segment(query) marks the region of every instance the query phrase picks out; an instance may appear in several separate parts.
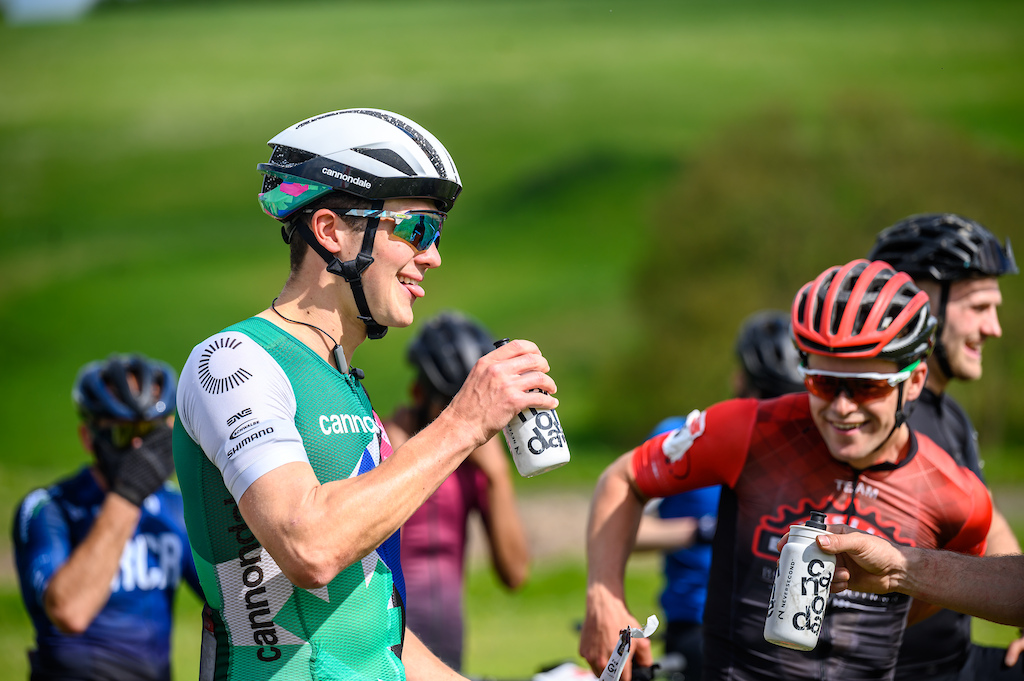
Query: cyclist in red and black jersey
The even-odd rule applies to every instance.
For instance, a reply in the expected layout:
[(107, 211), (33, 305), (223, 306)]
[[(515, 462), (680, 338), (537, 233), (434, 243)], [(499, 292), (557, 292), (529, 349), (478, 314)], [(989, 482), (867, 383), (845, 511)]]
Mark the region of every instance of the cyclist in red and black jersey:
[[(683, 428), (651, 439), (607, 468), (596, 488), (588, 528), (587, 612), (579, 650), (597, 673), (606, 661), (622, 627), (637, 624), (625, 606), (622, 575), (645, 500), (711, 484), (724, 485), (705, 616), (705, 679), (891, 679), (905, 622), (930, 614), (930, 607), (898, 594), (876, 595), (846, 591), (831, 597), (816, 649), (808, 653), (790, 650), (764, 642), (763, 627), (778, 556), (777, 542), (791, 524), (803, 522), (813, 510), (826, 512), (830, 522), (842, 522), (906, 545), (982, 554), (992, 512), (988, 492), (975, 475), (959, 467), (926, 436), (915, 434), (906, 424), (902, 406), (918, 396), (927, 378), (924, 360), (931, 350), (936, 322), (929, 312), (928, 298), (908, 277), (882, 262), (856, 261), (830, 268), (802, 288), (793, 302), (792, 321), (806, 386), (811, 391), (767, 400), (733, 399), (690, 414)], [(635, 652), (639, 664), (651, 664), (649, 646), (638, 640)]]

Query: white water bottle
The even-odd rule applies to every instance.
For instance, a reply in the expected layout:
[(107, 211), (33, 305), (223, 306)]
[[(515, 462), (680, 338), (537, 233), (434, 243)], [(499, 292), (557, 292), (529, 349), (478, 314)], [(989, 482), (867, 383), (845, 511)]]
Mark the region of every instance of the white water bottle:
[(791, 525), (789, 538), (781, 552), (766, 619), (763, 638), (770, 643), (792, 649), (806, 651), (812, 650), (816, 645), (822, 624), (829, 595), (829, 589), (835, 566), (835, 557), (821, 551), (814, 540), (818, 535), (826, 533), (825, 514), (817, 511), (812, 511), (806, 525)]
[[(522, 477), (531, 477), (539, 475), (564, 465), (570, 461), (570, 454), (561, 425), (555, 410), (539, 410), (532, 407), (517, 414), (502, 431), (518, 472)], [(494, 343), (496, 348), (508, 343), (510, 339), (503, 339)]]

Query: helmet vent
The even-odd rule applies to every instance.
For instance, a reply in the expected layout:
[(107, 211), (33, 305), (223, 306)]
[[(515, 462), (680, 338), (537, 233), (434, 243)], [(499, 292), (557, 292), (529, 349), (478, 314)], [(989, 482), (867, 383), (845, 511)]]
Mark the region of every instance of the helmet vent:
[(353, 110), (353, 112), (373, 116), (381, 119), (400, 129), (412, 139), (429, 158), (432, 165), (440, 178), (447, 179), (448, 175), (437, 151), (434, 147), (420, 132), (403, 121), (382, 111), (376, 110)]
[(417, 172), (398, 154), (390, 149), (358, 148), (354, 148), (353, 151), (372, 158), (401, 172), (408, 176), (414, 176)]

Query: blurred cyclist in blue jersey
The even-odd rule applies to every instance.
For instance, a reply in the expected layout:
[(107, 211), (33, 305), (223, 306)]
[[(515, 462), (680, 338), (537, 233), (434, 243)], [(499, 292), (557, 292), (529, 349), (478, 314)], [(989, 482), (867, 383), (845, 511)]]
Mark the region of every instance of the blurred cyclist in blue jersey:
[(36, 631), (36, 649), (29, 653), (32, 680), (154, 681), (170, 679), (170, 640), (174, 594), (183, 578), (199, 594), (198, 580), (185, 532), (181, 494), (163, 483), (173, 471), (170, 424), (175, 407), (175, 375), (167, 365), (138, 355), (112, 357), (85, 365), (77, 375), (72, 394), (81, 418), (79, 432), (83, 447), (93, 455), (93, 464), (48, 488), (34, 490), (20, 504), (15, 514), (13, 544), (23, 599)]
[[(959, 215), (934, 213), (911, 216), (880, 232), (870, 255), (912, 276), (916, 284), (929, 295), (938, 323), (935, 349), (928, 361), (928, 378), (922, 394), (911, 406), (908, 422), (913, 428), (928, 435), (961, 466), (968, 468), (984, 481), (975, 430), (964, 410), (945, 390), (952, 380), (973, 381), (982, 377), (982, 348), (988, 339), (1002, 336), (997, 309), (1002, 301), (998, 277), (1019, 272), (1008, 240), (1004, 246), (983, 225)], [(896, 672), (897, 681), (910, 681), (923, 678), (954, 680), (1022, 678), (1022, 665), (1019, 655), (1024, 646), (1024, 638), (1013, 643), (1009, 650), (971, 645), (970, 617), (946, 609), (905, 631)], [(987, 543), (986, 555), (1019, 554), (1020, 546), (1004, 516), (995, 508)]]
[[(665, 586), (661, 596), (661, 604), (667, 620), (665, 635), (665, 653), (682, 655), (686, 681), (700, 681), (703, 662), (702, 625), (711, 560), (711, 545), (717, 523), (720, 486), (715, 485), (667, 497), (650, 503), (637, 532), (636, 550), (660, 550), (666, 552), (664, 564)], [(798, 371), (799, 357), (793, 344), (788, 313), (778, 310), (765, 310), (753, 314), (744, 321), (736, 341), (735, 350), (739, 364), (732, 381), (735, 397), (771, 398), (805, 389)], [(664, 419), (648, 434), (648, 439), (685, 425), (687, 417), (675, 416)]]

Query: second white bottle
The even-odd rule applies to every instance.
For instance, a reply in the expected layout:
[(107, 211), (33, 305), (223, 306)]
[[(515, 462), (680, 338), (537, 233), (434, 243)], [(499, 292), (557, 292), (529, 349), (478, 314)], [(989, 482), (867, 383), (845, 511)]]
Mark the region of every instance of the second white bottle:
[(764, 631), (765, 640), (776, 645), (803, 651), (812, 650), (816, 645), (823, 622), (836, 558), (821, 551), (814, 540), (818, 535), (826, 533), (825, 514), (812, 510), (810, 520), (803, 525), (791, 525), (789, 538), (780, 555), (778, 568), (769, 604)]

